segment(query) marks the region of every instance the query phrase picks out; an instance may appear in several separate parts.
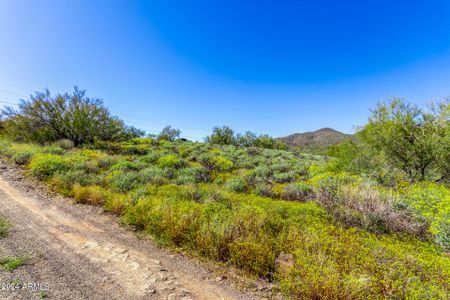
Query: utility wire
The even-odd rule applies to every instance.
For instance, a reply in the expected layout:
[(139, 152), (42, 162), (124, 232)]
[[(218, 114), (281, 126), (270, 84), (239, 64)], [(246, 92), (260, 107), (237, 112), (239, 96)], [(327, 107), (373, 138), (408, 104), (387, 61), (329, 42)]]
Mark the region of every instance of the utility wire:
[(23, 90), (32, 91), (30, 92), (35, 92), (35, 90), (34, 90), (20, 86), (13, 84), (7, 83), (9, 82), (0, 81), (0, 84), (9, 85), (7, 86), (18, 88)]
[(27, 98), (26, 97), (28, 96), (22, 95), (24, 94), (16, 93), (17, 92), (1, 89), (0, 88), (0, 92), (3, 92), (16, 95), (23, 97)]
[(0, 99), (0, 103), (4, 103), (12, 105), (19, 105), (19, 104), (6, 101), (1, 101)]

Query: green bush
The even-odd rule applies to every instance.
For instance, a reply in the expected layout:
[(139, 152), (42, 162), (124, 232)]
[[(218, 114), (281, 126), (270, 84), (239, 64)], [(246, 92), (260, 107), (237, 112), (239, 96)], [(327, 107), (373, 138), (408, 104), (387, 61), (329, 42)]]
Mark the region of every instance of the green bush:
[(101, 187), (97, 186), (90, 186), (84, 187), (77, 184), (73, 187), (73, 189), (74, 197), (77, 202), (90, 204), (97, 205), (102, 204), (104, 201), (104, 191)]
[(275, 260), (274, 251), (271, 249), (270, 244), (252, 240), (248, 241), (244, 241), (234, 240), (230, 245), (230, 262), (236, 266), (251, 273), (255, 274), (259, 276), (267, 276), (274, 271), (275, 267)]
[(114, 164), (110, 167), (109, 172), (121, 172), (138, 171), (146, 167), (146, 164), (142, 162), (138, 161), (129, 161), (122, 158), (121, 159), (117, 159)]
[(102, 176), (95, 174), (86, 172), (85, 170), (79, 169), (68, 169), (70, 170), (59, 171), (55, 172), (52, 179), (52, 182), (59, 187), (68, 189), (72, 187), (72, 185), (77, 184), (83, 186), (94, 185), (98, 185), (102, 183)]
[(338, 190), (340, 186), (346, 185), (352, 183), (359, 182), (362, 180), (358, 177), (344, 172), (338, 173), (330, 172), (326, 172), (313, 177), (310, 181), (313, 185), (316, 191), (317, 195), (324, 198), (331, 199), (338, 197)]
[(65, 149), (62, 148), (56, 145), (52, 145), (48, 146), (43, 149), (43, 153), (59, 155), (63, 155), (66, 152)]
[(35, 176), (40, 178), (44, 178), (49, 177), (59, 171), (65, 171), (69, 169), (69, 163), (62, 157), (57, 155), (51, 154), (36, 154), (32, 159), (29, 166), (31, 173)]
[(305, 200), (312, 196), (312, 191), (313, 191), (311, 186), (304, 182), (297, 182), (289, 184), (284, 188), (281, 197), (286, 200)]
[(296, 177), (294, 173), (290, 171), (291, 172), (275, 173), (274, 172), (273, 178), (276, 183), (287, 183), (293, 181)]
[(154, 151), (152, 152), (151, 152), (146, 155), (141, 157), (140, 160), (146, 163), (150, 163), (151, 164), (156, 163), (161, 156), (160, 153)]
[(54, 145), (65, 150), (69, 150), (73, 148), (74, 148), (74, 142), (68, 139), (60, 139), (54, 143)]
[(181, 159), (174, 155), (166, 155), (168, 156), (164, 156), (158, 159), (157, 164), (160, 168), (170, 168), (175, 169), (183, 167), (184, 163)]
[(136, 180), (141, 184), (146, 184), (150, 183), (155, 184), (163, 184), (168, 183), (168, 181), (165, 177), (165, 172), (161, 169), (157, 167), (153, 166), (144, 169), (139, 172)]
[(12, 159), (16, 164), (21, 165), (27, 165), (30, 161), (33, 154), (32, 152), (19, 152), (14, 155), (13, 155)]
[(260, 184), (255, 187), (254, 192), (257, 195), (264, 197), (273, 197), (274, 195), (271, 186), (266, 184)]
[(430, 225), (430, 232), (435, 238), (436, 242), (446, 249), (450, 249), (450, 189), (442, 185), (430, 183), (422, 183), (408, 186), (399, 193), (397, 200), (402, 205), (413, 211), (417, 217), (427, 220)]
[(226, 172), (232, 170), (232, 169), (234, 165), (232, 161), (222, 156), (210, 156), (206, 158), (205, 158), (203, 162), (205, 165), (207, 169), (214, 170), (221, 172)]
[(207, 171), (203, 168), (201, 167), (190, 167), (188, 168), (180, 169), (177, 173), (175, 181), (178, 184), (185, 184), (196, 183), (205, 182), (209, 180), (209, 175)]
[(237, 192), (245, 192), (246, 189), (245, 182), (242, 178), (238, 177), (234, 177), (229, 179), (225, 182), (225, 187), (228, 191)]
[(139, 173), (135, 172), (133, 172), (119, 173), (117, 172), (112, 175), (110, 180), (109, 183), (110, 188), (114, 191), (119, 192), (123, 192), (121, 193), (127, 192), (137, 187), (140, 183)]

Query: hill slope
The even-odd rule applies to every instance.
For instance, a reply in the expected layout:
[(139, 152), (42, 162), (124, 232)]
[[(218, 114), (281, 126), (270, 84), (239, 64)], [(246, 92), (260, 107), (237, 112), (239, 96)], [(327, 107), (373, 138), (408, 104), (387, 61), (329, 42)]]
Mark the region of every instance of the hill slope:
[(324, 128), (311, 132), (300, 133), (296, 133), (283, 137), (277, 138), (290, 146), (300, 146), (304, 147), (311, 146), (328, 146), (337, 144), (347, 139), (352, 137), (352, 135), (343, 133), (330, 128)]

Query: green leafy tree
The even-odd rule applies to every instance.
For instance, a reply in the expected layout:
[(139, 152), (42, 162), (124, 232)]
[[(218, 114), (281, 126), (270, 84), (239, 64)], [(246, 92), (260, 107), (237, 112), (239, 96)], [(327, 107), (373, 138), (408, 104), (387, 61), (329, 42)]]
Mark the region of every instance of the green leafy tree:
[(282, 150), (287, 149), (287, 147), (285, 143), (281, 141), (275, 139), (266, 134), (265, 134), (258, 136), (258, 137), (254, 142), (254, 146), (257, 147), (269, 149), (278, 149)]
[(94, 142), (95, 140), (116, 141), (142, 136), (144, 132), (133, 127), (128, 127), (118, 118), (111, 115), (100, 99), (90, 98), (86, 96), (86, 92), (75, 87), (71, 94), (66, 93), (52, 96), (48, 90), (41, 92), (37, 92), (31, 96), (29, 100), (22, 100), (17, 111), (9, 106), (3, 110), (1, 115), (4, 120), (4, 125), (6, 133), (15, 139), (21, 141), (31, 141), (41, 143), (51, 142), (63, 139), (68, 139), (74, 142), (75, 145), (79, 145)]
[(165, 127), (164, 127), (157, 137), (157, 138), (161, 140), (174, 141), (180, 138), (181, 130), (173, 128), (169, 125)]
[(220, 127), (214, 127), (211, 135), (206, 137), (205, 140), (207, 142), (213, 144), (228, 145), (232, 145), (236, 144), (236, 137), (235, 137), (233, 129), (227, 126), (224, 126)]
[(257, 135), (255, 133), (248, 131), (247, 131), (242, 135), (243, 134), (238, 134), (236, 137), (236, 141), (237, 145), (245, 147), (252, 147), (257, 139)]
[(369, 121), (358, 135), (360, 141), (367, 144), (370, 148), (385, 155), (387, 162), (404, 173), (410, 182), (416, 182), (445, 176), (444, 171), (448, 165), (449, 141), (449, 104), (448, 100), (442, 103), (435, 105), (429, 110), (424, 110), (415, 105), (409, 104), (400, 99), (396, 98), (389, 103), (381, 103), (373, 110)]

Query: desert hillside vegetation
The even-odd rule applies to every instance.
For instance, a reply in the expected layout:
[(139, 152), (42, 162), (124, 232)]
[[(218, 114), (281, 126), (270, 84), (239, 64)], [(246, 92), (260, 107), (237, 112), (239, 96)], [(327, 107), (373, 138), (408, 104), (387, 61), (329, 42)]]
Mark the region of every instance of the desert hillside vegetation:
[(160, 244), (205, 257), (225, 265), (233, 265), (249, 276), (259, 277), (275, 282), (286, 296), (301, 299), (448, 299), (450, 292), (450, 101), (442, 101), (424, 109), (399, 99), (380, 104), (371, 111), (368, 122), (351, 139), (327, 148), (326, 155), (314, 155), (292, 148), (266, 135), (237, 134), (229, 127), (216, 127), (203, 143), (180, 139), (180, 131), (168, 126), (157, 136), (145, 137), (142, 131), (127, 126), (110, 114), (100, 101), (87, 98), (84, 92), (75, 89), (73, 94), (53, 96), (46, 92), (37, 94), (21, 104), (17, 110), (5, 109), (1, 123), (0, 156), (22, 167), (31, 176), (37, 177), (65, 196), (73, 197), (77, 202), (103, 206), (105, 210), (120, 214), (122, 222), (149, 234)]

